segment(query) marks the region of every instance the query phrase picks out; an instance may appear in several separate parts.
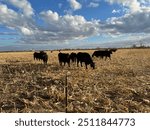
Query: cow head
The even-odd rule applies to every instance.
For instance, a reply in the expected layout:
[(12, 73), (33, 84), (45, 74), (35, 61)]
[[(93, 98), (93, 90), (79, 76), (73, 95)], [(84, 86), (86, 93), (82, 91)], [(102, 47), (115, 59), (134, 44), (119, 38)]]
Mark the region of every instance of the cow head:
[(95, 55), (95, 51), (92, 55), (93, 58)]
[(93, 62), (89, 65), (94, 69), (95, 69), (95, 63)]

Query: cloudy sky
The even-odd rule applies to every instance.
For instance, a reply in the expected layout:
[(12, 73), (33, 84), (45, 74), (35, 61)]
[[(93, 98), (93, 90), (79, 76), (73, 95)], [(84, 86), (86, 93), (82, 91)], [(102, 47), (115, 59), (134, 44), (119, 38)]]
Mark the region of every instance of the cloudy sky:
[(125, 47), (130, 46), (133, 44), (141, 44), (150, 45), (150, 0), (0, 0), (0, 50), (39, 49), (48, 49), (71, 48), (80, 48), (103, 47)]

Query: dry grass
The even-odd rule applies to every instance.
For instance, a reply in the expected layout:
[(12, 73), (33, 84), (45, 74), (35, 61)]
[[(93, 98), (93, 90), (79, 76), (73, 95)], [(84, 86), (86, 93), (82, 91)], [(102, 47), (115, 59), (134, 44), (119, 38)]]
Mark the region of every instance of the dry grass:
[[(71, 67), (66, 66), (60, 67), (58, 63), (57, 57), (58, 51), (48, 52), (49, 58), (48, 65), (44, 65), (38, 61), (34, 61), (32, 56), (33, 52), (20, 52), (4, 53), (0, 53), (0, 112), (65, 112), (65, 96), (64, 91), (66, 74), (68, 74), (68, 112), (150, 112), (150, 49), (120, 49), (112, 55), (112, 60), (105, 60), (94, 58), (94, 60), (96, 63), (96, 70), (92, 70), (89, 65), (87, 71), (84, 66), (78, 68), (75, 64), (71, 64)], [(93, 50), (88, 51), (91, 55)]]

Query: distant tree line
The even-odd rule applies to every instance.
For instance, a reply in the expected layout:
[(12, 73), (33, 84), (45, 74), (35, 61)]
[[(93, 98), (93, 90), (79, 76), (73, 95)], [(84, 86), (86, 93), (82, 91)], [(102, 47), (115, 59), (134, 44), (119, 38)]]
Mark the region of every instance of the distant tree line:
[(134, 44), (133, 44), (131, 48), (150, 48), (150, 46), (147, 46), (143, 44), (138, 45)]

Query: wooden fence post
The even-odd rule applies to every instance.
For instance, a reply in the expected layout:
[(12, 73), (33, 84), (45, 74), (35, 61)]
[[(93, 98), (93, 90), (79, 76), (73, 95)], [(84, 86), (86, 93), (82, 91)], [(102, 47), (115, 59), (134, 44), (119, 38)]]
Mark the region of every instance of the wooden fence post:
[(67, 79), (68, 81), (67, 77), (68, 79), (67, 74), (66, 72), (65, 83), (65, 112), (68, 113), (68, 108), (67, 110), (68, 104), (68, 96), (67, 98), (68, 94), (68, 86), (67, 81), (68, 83)]

